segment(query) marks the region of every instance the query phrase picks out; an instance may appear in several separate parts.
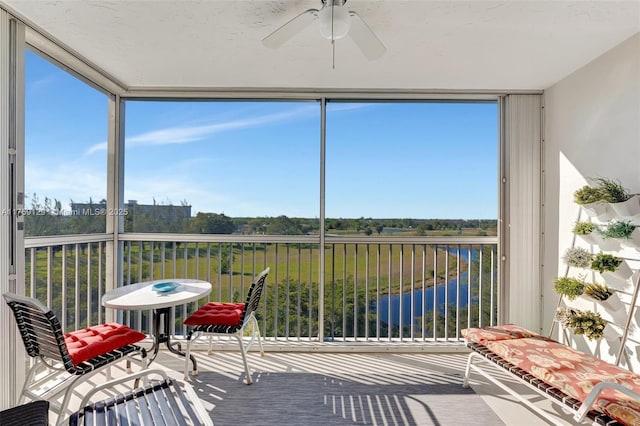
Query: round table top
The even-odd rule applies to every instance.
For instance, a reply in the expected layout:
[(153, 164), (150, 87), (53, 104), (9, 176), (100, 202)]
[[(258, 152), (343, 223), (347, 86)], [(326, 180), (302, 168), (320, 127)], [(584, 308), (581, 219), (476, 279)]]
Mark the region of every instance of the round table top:
[[(156, 309), (170, 307), (197, 300), (209, 294), (211, 290), (211, 283), (200, 280), (175, 278), (177, 279), (166, 279), (142, 282), (128, 285), (114, 289), (104, 294), (102, 298), (102, 305), (108, 308), (128, 310)], [(170, 292), (162, 293), (154, 290), (153, 285), (157, 283), (168, 283), (166, 282), (177, 283), (178, 287)]]

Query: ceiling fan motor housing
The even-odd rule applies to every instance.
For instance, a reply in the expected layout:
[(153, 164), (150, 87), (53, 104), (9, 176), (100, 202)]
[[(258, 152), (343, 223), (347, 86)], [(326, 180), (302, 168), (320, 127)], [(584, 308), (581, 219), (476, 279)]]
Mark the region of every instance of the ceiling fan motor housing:
[(319, 28), (322, 36), (330, 40), (335, 40), (340, 39), (348, 34), (351, 18), (347, 9), (344, 5), (347, 0), (322, 0), (323, 6), (318, 14)]

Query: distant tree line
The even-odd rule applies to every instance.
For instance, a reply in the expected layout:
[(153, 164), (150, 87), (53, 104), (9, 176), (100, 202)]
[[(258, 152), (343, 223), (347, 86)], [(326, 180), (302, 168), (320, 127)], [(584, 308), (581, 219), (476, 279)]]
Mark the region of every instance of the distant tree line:
[[(154, 210), (132, 207), (116, 213), (123, 218), (125, 232), (155, 233), (230, 234), (305, 235), (319, 232), (319, 220), (315, 218), (291, 218), (284, 215), (273, 217), (245, 217), (231, 218), (222, 213), (205, 213), (199, 212), (196, 216), (188, 217), (176, 215), (175, 210), (154, 204)], [(30, 198), (31, 204), (24, 212), (26, 236), (35, 236), (100, 233), (106, 232), (106, 217), (115, 212), (108, 212), (105, 199), (95, 202), (91, 199), (82, 205), (88, 207), (81, 212), (64, 211), (59, 200), (46, 197), (42, 200), (34, 193)], [(361, 218), (330, 218), (326, 220), (326, 232), (331, 233), (375, 235), (386, 233), (403, 232), (419, 236), (435, 234), (444, 235), (453, 235), (460, 234), (465, 230), (472, 230), (477, 235), (495, 235), (497, 221), (493, 219), (380, 219), (359, 217)]]

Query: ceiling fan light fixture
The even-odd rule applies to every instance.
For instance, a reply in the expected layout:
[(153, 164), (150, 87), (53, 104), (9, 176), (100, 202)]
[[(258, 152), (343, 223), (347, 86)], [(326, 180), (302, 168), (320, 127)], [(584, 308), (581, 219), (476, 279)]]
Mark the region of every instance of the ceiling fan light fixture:
[[(333, 6), (333, 7), (325, 5), (319, 12), (318, 15), (319, 26), (322, 36), (330, 40), (333, 39), (335, 40), (343, 38), (348, 32), (350, 24), (350, 16), (348, 10), (342, 6)], [(332, 12), (333, 14), (333, 23), (332, 20)]]

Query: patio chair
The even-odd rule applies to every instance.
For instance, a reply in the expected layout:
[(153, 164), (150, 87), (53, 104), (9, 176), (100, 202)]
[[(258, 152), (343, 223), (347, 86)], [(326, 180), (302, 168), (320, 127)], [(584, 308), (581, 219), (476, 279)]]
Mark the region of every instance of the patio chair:
[[(156, 369), (152, 370), (147, 369), (100, 386), (96, 387), (86, 394), (81, 404), (82, 409), (70, 416), (69, 421), (70, 426), (118, 425), (145, 426), (157, 425), (176, 426), (188, 425), (199, 426), (213, 426), (213, 422), (190, 384), (170, 379), (164, 371)], [(150, 382), (147, 386), (130, 391), (123, 394), (118, 394), (108, 399), (87, 405), (85, 404), (94, 397), (96, 393), (104, 391), (107, 387), (133, 380), (137, 383), (141, 377), (147, 378), (153, 374), (158, 374), (162, 380)]]
[[(6, 292), (3, 297), (12, 310), (27, 353), (34, 361), (26, 376), (18, 402), (22, 402), (27, 398), (34, 400), (43, 399), (50, 401), (52, 410), (59, 413), (59, 419), (64, 418), (73, 389), (83, 381), (109, 366), (115, 361), (127, 356), (127, 369), (130, 365), (131, 355), (139, 354), (142, 368), (146, 368), (146, 350), (133, 344), (145, 338), (144, 334), (117, 323), (110, 323), (94, 326), (64, 334), (59, 321), (54, 313), (35, 299)], [(61, 403), (54, 402), (54, 398), (64, 391), (64, 395)]]
[[(252, 381), (249, 370), (246, 355), (253, 341), (257, 338), (261, 356), (264, 355), (259, 327), (255, 315), (270, 268), (266, 268), (253, 281), (249, 289), (245, 303), (226, 303), (210, 302), (204, 305), (183, 322), (186, 325), (194, 327), (187, 337), (187, 345), (184, 372), (186, 381), (189, 377), (188, 370), (188, 364), (191, 348), (194, 342), (203, 335), (209, 335), (209, 347), (208, 354), (212, 354), (212, 336), (232, 336), (238, 341), (246, 375), (246, 383), (251, 385)], [(251, 330), (249, 341), (245, 343), (243, 336), (248, 325)], [(195, 377), (198, 372), (194, 369), (192, 373)]]

